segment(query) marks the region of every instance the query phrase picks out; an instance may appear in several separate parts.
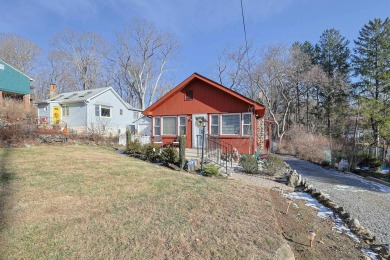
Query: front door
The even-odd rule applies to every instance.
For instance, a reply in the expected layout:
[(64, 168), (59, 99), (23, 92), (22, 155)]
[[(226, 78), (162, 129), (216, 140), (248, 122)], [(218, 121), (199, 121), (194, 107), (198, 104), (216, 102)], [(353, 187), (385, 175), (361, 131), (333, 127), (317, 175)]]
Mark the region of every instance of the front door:
[[(203, 117), (206, 120), (207, 120), (207, 114), (193, 114), (192, 117), (192, 147), (194, 148), (201, 147), (202, 145), (203, 135), (202, 130), (203, 132), (203, 126), (200, 122)], [(206, 123), (205, 132), (206, 135), (207, 133), (208, 125), (206, 121)]]

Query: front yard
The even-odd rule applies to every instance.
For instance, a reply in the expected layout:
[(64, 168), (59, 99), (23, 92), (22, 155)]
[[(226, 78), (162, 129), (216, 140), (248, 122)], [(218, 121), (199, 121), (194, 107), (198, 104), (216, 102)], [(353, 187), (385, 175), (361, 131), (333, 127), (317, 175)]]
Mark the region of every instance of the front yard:
[(44, 258), (117, 259), (190, 259), (209, 258), (232, 259), (243, 258), (274, 259), (276, 251), (285, 243), (275, 220), (270, 194), (263, 189), (224, 179), (207, 178), (170, 170), (118, 154), (110, 148), (79, 146), (39, 146), (28, 148), (0, 149), (1, 192), (0, 197), (0, 254), (2, 259), (40, 259)]

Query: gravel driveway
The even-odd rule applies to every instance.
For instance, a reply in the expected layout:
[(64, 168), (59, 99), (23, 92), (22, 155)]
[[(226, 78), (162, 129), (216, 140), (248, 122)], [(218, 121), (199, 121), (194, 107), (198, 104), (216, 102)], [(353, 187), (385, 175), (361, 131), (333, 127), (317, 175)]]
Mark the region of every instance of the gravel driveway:
[(328, 170), (314, 164), (289, 156), (281, 156), (292, 168), (311, 182), (315, 188), (319, 189), (324, 193), (328, 195), (331, 200), (344, 208), (346, 212), (350, 213), (352, 218), (357, 218), (363, 226), (369, 229), (376, 235), (378, 242), (390, 244), (390, 187), (379, 184), (365, 179), (359, 176), (352, 174), (347, 174), (334, 170)]

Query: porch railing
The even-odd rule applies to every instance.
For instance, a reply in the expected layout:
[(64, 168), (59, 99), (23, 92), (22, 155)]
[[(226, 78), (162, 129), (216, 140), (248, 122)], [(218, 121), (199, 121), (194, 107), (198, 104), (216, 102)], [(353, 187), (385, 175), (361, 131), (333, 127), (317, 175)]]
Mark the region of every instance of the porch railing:
[[(230, 144), (221, 140), (217, 137), (208, 135), (206, 135), (204, 145), (204, 160), (207, 159), (221, 166), (226, 168), (226, 174), (228, 171), (228, 166), (232, 167), (233, 161), (233, 146)], [(197, 135), (197, 156), (200, 157), (202, 152), (202, 148), (203, 136), (201, 135)]]

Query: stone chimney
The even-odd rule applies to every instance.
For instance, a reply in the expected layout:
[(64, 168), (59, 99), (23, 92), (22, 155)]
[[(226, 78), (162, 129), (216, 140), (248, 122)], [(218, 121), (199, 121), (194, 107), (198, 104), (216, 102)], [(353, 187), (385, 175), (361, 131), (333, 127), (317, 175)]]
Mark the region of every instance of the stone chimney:
[(49, 99), (50, 99), (57, 95), (57, 91), (56, 84), (50, 84), (49, 89)]

